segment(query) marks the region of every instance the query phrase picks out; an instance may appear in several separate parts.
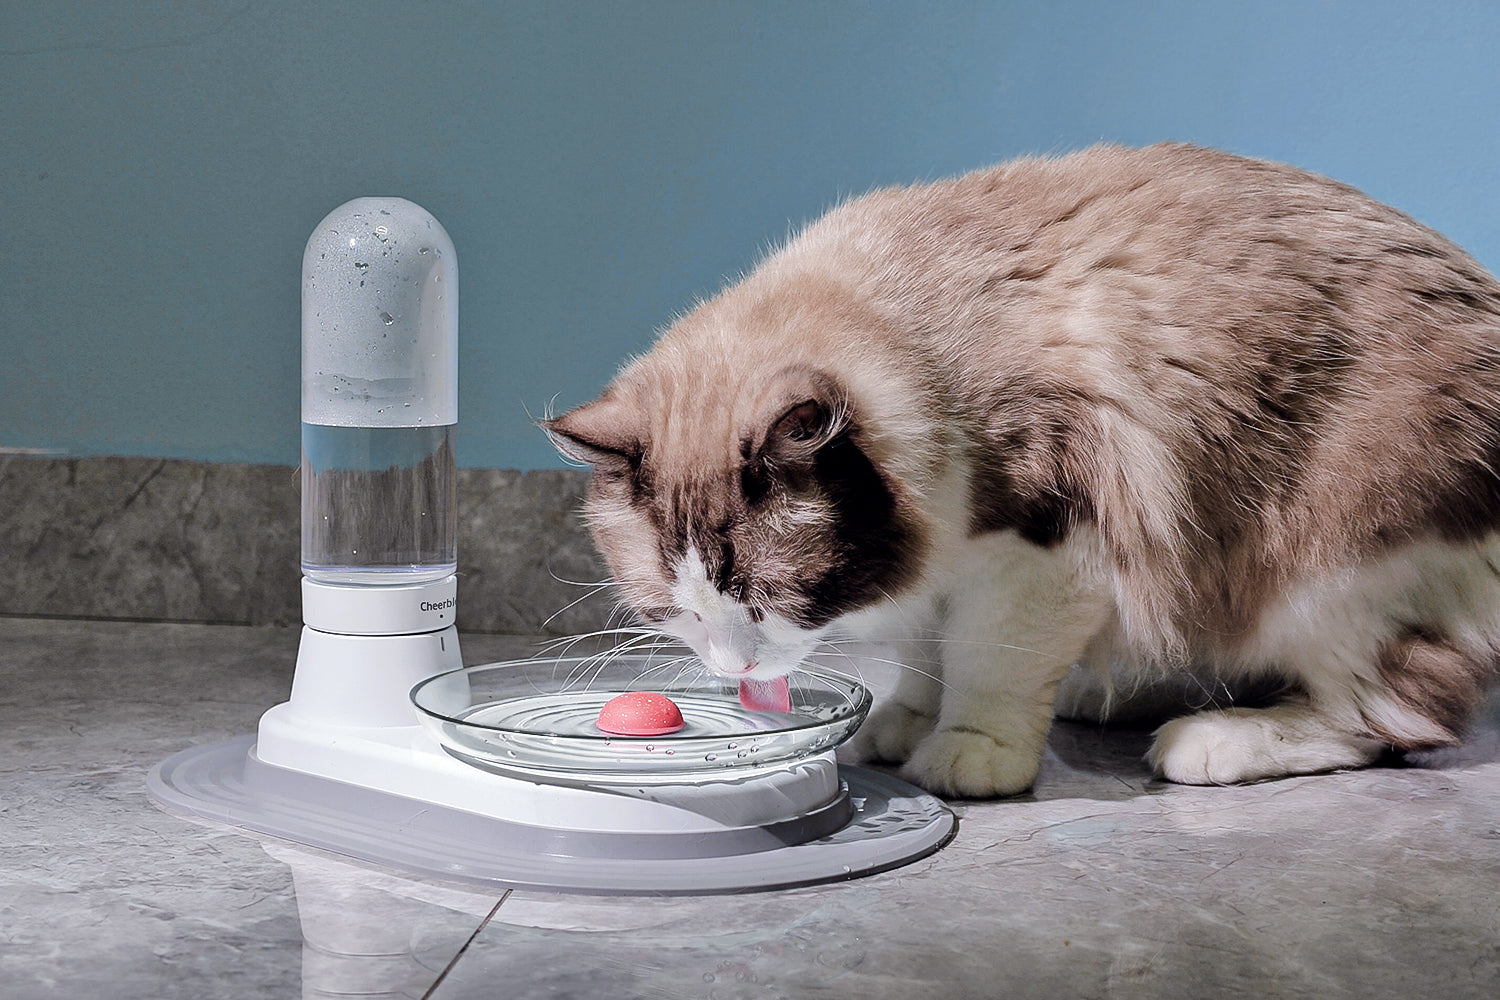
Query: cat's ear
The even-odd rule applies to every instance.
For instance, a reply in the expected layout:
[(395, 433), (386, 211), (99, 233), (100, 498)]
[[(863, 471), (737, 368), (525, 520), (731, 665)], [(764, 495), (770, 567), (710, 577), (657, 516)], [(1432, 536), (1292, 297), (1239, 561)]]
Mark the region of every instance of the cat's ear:
[(774, 413), (759, 449), (766, 455), (784, 460), (811, 456), (846, 429), (849, 417), (848, 406), (843, 394), (832, 381), (825, 377), (813, 376), (796, 379), (770, 412)]
[(540, 421), (540, 425), (550, 438), (554, 446), (564, 457), (607, 471), (623, 471), (639, 461), (642, 450), (640, 435), (634, 431), (627, 404), (607, 395), (555, 418)]
[(818, 442), (826, 437), (833, 424), (833, 412), (830, 406), (821, 399), (811, 398), (794, 404), (776, 420), (768, 435), (768, 442), (785, 442), (801, 446)]

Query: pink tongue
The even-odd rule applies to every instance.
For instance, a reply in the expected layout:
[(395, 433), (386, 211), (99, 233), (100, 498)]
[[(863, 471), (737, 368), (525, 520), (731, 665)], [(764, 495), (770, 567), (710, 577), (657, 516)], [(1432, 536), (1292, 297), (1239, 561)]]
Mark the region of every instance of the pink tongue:
[(785, 676), (763, 681), (753, 680), (741, 680), (739, 687), (739, 701), (747, 711), (791, 712), (791, 706), (788, 680)]

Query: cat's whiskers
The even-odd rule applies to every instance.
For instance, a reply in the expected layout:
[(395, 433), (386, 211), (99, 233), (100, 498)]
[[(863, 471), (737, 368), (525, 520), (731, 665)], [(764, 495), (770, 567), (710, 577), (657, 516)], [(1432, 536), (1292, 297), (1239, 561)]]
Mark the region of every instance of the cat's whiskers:
[[(825, 639), (821, 642), (829, 646), (829, 652), (839, 655), (857, 667), (858, 661), (890, 665), (919, 675), (932, 681), (945, 689), (951, 687), (937, 674), (920, 668), (909, 663), (889, 658), (871, 655), (863, 651), (855, 653), (839, 648), (838, 643), (858, 643), (858, 640), (850, 639), (845, 640)], [(863, 676), (859, 675), (849, 678), (864, 683)]]
[(599, 652), (583, 658), (572, 668), (563, 683), (563, 690), (588, 690), (610, 665), (625, 655), (645, 650), (648, 654), (662, 645), (657, 634), (647, 632)]
[(613, 586), (613, 582), (608, 580), (595, 583), (579, 583), (563, 580), (552, 574), (553, 579), (560, 583), (572, 586), (579, 586), (589, 588), (588, 592), (570, 602), (547, 618), (542, 624), (544, 631), (557, 618), (578, 605), (594, 597)]

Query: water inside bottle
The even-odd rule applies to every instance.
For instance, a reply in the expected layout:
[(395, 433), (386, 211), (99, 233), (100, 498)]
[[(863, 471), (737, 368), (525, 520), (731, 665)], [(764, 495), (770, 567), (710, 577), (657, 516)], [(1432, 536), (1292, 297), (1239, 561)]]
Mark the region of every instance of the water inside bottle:
[(456, 530), (452, 425), (378, 428), (302, 424), (302, 572), (318, 582), (382, 585), (419, 583), (446, 578), (456, 570)]

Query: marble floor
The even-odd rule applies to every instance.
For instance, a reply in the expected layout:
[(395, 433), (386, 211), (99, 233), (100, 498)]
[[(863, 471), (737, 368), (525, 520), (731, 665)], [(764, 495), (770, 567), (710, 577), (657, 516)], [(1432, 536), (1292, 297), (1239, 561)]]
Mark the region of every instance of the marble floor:
[[(958, 836), (938, 854), (904, 868), (840, 884), (751, 895), (655, 898), (488, 891), (416, 878), (160, 812), (147, 798), (145, 776), (152, 764), (186, 747), (251, 732), (262, 710), (287, 696), (297, 639), (295, 630), (244, 627), (0, 619), (0, 996), (117, 998), (400, 997), (614, 998), (1217, 997), (1486, 998), (1500, 997), (1500, 701), (1492, 702), (1468, 746), (1414, 763), (1230, 788), (1183, 788), (1154, 781), (1141, 762), (1145, 733), (1059, 723), (1034, 794), (1008, 801), (956, 804)], [(529, 653), (531, 639), (466, 635), (465, 661), (484, 662)]]

